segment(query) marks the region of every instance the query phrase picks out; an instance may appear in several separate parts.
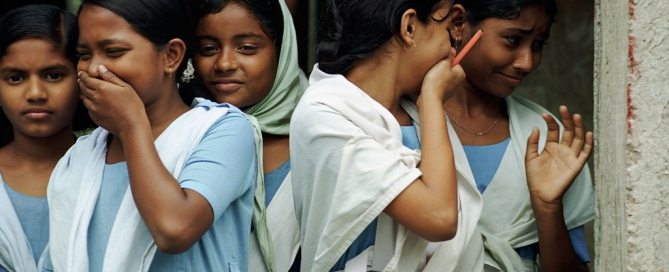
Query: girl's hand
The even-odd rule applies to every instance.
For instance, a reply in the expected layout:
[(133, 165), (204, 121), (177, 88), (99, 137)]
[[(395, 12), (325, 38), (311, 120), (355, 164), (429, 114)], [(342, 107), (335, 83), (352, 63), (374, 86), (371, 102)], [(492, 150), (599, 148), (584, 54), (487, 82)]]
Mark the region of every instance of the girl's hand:
[(101, 79), (91, 77), (87, 72), (79, 71), (79, 85), (81, 89), (81, 98), (93, 121), (98, 125), (106, 129), (111, 133), (119, 137), (128, 130), (148, 123), (144, 105), (142, 101), (135, 90), (128, 84), (115, 75), (104, 66), (100, 64), (98, 71)]
[(566, 106), (560, 106), (560, 112), (564, 126), (564, 133), (561, 141), (559, 141), (559, 127), (556, 121), (546, 113), (542, 115), (547, 124), (548, 128), (546, 145), (542, 153), (538, 155), (539, 135), (539, 130), (535, 127), (529, 137), (525, 161), (528, 186), (533, 203), (541, 205), (548, 208), (562, 205), (562, 197), (585, 164), (592, 150), (593, 144), (593, 137), (592, 132), (585, 132), (581, 116), (577, 114), (571, 115)]
[(454, 95), (459, 86), (465, 78), (465, 74), (461, 66), (459, 65), (452, 67), (451, 66), (452, 61), (456, 54), (455, 49), (451, 48), (449, 56), (435, 64), (427, 73), (424, 78), (421, 90), (421, 96), (435, 97), (435, 95), (441, 100), (442, 104)]

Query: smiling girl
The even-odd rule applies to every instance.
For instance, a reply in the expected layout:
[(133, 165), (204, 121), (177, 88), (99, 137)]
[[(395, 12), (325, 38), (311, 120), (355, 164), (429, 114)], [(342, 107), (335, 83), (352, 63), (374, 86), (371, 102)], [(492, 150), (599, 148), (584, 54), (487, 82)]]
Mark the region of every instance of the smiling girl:
[(57, 165), (49, 187), (50, 222), (51, 226), (50, 250), (53, 267), (56, 271), (228, 271), (246, 271), (246, 263), (256, 169), (256, 158), (251, 125), (241, 111), (230, 105), (198, 100), (192, 108), (180, 96), (177, 83), (187, 65), (184, 59), (192, 45), (195, 27), (190, 0), (85, 0), (80, 10), (78, 20), (80, 32), (77, 48), (80, 59), (77, 66), (84, 103), (100, 128), (87, 137), (80, 139)]
[(49, 177), (57, 162), (74, 142), (73, 121), (78, 103), (79, 90), (76, 84), (75, 49), (77, 34), (75, 17), (54, 6), (44, 5), (32, 5), (13, 10), (0, 19), (0, 109), (11, 126), (2, 128), (2, 134), (8, 133), (9, 143), (0, 143), (0, 238), (0, 271), (35, 271), (47, 243), (49, 235), (48, 210), (46, 195)]
[(292, 112), (306, 86), (307, 82), (297, 64), (297, 42), (291, 16), (283, 0), (213, 0), (206, 2), (198, 25), (197, 32), (199, 46), (194, 58), (197, 74), (202, 78), (209, 93), (217, 102), (226, 102), (239, 106), (256, 121), (259, 156), (262, 160), (259, 168), (254, 218), (254, 231), (252, 239), (249, 270), (256, 271), (268, 270), (288, 271), (299, 248), (299, 229), (294, 211), (292, 191), (289, 176), (290, 167), (288, 135)]

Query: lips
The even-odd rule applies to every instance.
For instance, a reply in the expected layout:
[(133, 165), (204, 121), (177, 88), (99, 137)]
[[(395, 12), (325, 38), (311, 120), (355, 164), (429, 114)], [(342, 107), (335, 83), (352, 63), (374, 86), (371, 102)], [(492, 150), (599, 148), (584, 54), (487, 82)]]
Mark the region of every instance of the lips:
[(30, 108), (26, 110), (21, 113), (29, 119), (36, 120), (42, 120), (47, 118), (53, 114), (53, 112), (47, 109), (43, 108)]
[(219, 92), (230, 93), (234, 92), (241, 88), (244, 84), (244, 82), (240, 80), (230, 79), (223, 79), (221, 80), (215, 80), (210, 82), (211, 86), (217, 91)]
[(510, 75), (503, 73), (500, 72), (501, 75), (510, 83), (514, 85), (516, 85), (520, 83), (523, 80), (524, 76), (525, 75)]

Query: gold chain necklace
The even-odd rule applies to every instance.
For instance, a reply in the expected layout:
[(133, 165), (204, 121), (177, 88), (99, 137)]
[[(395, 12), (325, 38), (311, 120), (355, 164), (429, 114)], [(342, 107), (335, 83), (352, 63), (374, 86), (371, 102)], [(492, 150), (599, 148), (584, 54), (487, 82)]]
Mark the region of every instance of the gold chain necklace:
[(476, 136), (484, 136), (488, 134), (495, 126), (501, 118), (503, 114), (501, 110), (500, 113), (493, 123), (487, 127), (487, 128), (482, 131), (478, 132), (470, 130), (463, 126), (463, 125), (453, 118), (449, 116), (449, 119), (453, 121), (456, 125), (464, 130), (469, 133)]

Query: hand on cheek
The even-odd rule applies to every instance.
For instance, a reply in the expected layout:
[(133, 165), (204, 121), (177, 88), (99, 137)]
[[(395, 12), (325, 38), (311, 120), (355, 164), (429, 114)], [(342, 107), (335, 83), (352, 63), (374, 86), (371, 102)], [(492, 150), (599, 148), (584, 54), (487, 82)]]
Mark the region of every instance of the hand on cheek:
[(137, 127), (148, 124), (148, 120), (143, 103), (135, 90), (127, 83), (122, 80), (104, 66), (100, 65), (98, 69), (99, 78), (95, 78), (86, 72), (82, 71), (78, 72), (79, 80), (79, 85), (81, 89), (81, 97), (93, 121), (98, 125), (108, 130), (112, 134), (120, 137), (124, 134)]

